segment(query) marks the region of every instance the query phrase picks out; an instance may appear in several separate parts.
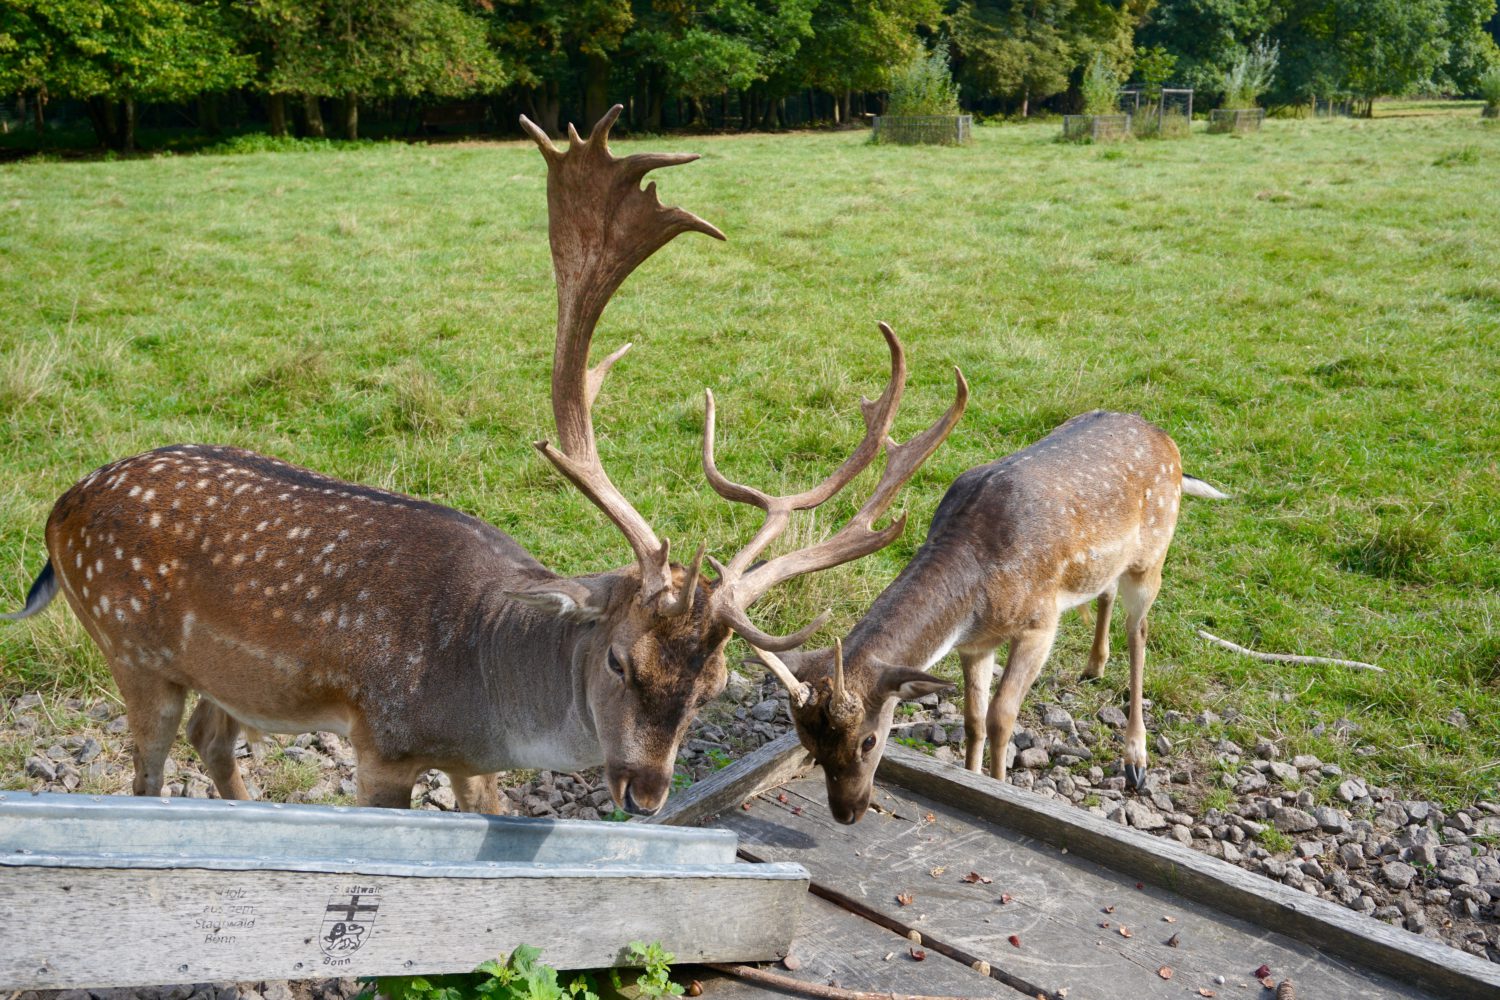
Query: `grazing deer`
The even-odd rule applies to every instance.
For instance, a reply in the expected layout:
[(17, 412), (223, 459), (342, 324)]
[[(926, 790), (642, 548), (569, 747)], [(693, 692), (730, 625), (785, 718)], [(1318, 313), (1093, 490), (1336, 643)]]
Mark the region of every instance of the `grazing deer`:
[[(991, 744), (990, 775), (1005, 779), (1006, 753), (1020, 705), (1049, 655), (1061, 612), (1096, 599), (1098, 615), (1084, 678), (1100, 678), (1108, 656), (1108, 626), (1117, 592), (1125, 606), (1130, 667), (1130, 711), (1124, 750), (1124, 771), (1129, 787), (1142, 787), (1147, 761), (1142, 695), (1147, 612), (1156, 597), (1182, 494), (1224, 500), (1225, 495), (1183, 472), (1177, 446), (1165, 432), (1135, 415), (1096, 411), (1070, 419), (1039, 442), (1008, 457), (963, 473), (948, 490), (934, 516), (926, 543), (845, 638), (831, 649), (759, 656), (792, 691), (792, 714), (799, 738), (825, 770), (830, 810), (841, 823), (854, 823), (864, 814), (897, 702), (950, 687), (923, 673), (952, 650), (958, 651), (965, 681), (966, 766), (980, 771), (987, 734)], [(1008, 658), (994, 700), (989, 699), (995, 648), (1009, 642)]]
[[(732, 632), (773, 651), (801, 644), (820, 622), (781, 638), (753, 626), (746, 610), (775, 584), (870, 554), (898, 537), (904, 522), (873, 529), (899, 489), (951, 429), (953, 416), (905, 447), (892, 447), (876, 492), (849, 524), (821, 543), (750, 565), (785, 528), (792, 511), (813, 509), (847, 486), (877, 455), (895, 416), (907, 369), (896, 335), (881, 325), (891, 358), (891, 378), (879, 400), (862, 404), (866, 435), (842, 466), (812, 491), (780, 499), (709, 474), (719, 493), (766, 509), (766, 525), (713, 581), (700, 577), (703, 549), (688, 567), (669, 561), (669, 547), (608, 479), (596, 448), (590, 408), (622, 348), (591, 369), (587, 358), (595, 326), (613, 292), (636, 266), (678, 234), (693, 231), (723, 238), (715, 227), (680, 208), (664, 207), (640, 179), (651, 169), (689, 162), (694, 155), (644, 153), (616, 159), (606, 145), (618, 105), (582, 141), (573, 129), (565, 152), (523, 117), (547, 164), (550, 240), (559, 292), (552, 394), (559, 444), (538, 443), (539, 450), (618, 527), (636, 554), (633, 566), (570, 578), (549, 570), (498, 529), (450, 508), (337, 479), (234, 448), (179, 444), (121, 460), (91, 473), (60, 497), (45, 527), (49, 560), (14, 619), (39, 613), (59, 588), (103, 653), (124, 700), (134, 741), (134, 794), (157, 794), (189, 689), (201, 694), (187, 731), (222, 797), (248, 797), (233, 752), (242, 728), (285, 734), (324, 729), (349, 737), (357, 755), (358, 800), (361, 805), (408, 807), (415, 776), (429, 767), (448, 771), (464, 810), (499, 811), (494, 771), (521, 767), (569, 770), (602, 764), (613, 800), (631, 813), (654, 813), (668, 795), (676, 749), (698, 707), (721, 691), (727, 678), (723, 649)], [(711, 396), (706, 440), (714, 434)]]

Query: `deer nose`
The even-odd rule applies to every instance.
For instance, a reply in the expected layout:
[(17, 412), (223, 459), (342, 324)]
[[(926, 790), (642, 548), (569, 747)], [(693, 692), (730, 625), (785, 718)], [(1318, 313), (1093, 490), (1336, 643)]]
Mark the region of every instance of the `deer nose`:
[(646, 808), (637, 803), (632, 793), (631, 785), (627, 784), (624, 794), (623, 808), (628, 813), (639, 816), (651, 816), (660, 811), (661, 803), (652, 808)]

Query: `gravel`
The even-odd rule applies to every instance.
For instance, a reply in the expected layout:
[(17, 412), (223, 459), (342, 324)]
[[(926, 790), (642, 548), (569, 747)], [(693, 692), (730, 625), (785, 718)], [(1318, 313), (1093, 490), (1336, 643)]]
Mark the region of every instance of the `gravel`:
[[(1108, 820), (1176, 841), (1261, 875), (1484, 958), (1500, 960), (1500, 801), (1480, 801), (1455, 810), (1408, 797), (1308, 755), (1286, 756), (1270, 734), (1254, 738), (1250, 752), (1222, 734), (1222, 724), (1238, 715), (1232, 709), (1187, 717), (1171, 712), (1172, 740), (1157, 741), (1145, 793), (1127, 796), (1119, 763), (1126, 715), (1111, 704), (1084, 718), (1067, 692), (1024, 712), (1007, 752), (1012, 784), (1076, 805)], [(30, 692), (0, 707), (0, 739), (23, 744), (14, 755), (23, 773), (2, 776), (12, 784), (37, 790), (127, 794), (132, 776), (126, 722), (113, 702), (48, 701)], [(701, 780), (789, 729), (785, 693), (770, 675), (732, 673), (725, 696), (705, 709), (686, 737), (678, 762), (679, 785)], [(237, 749), (249, 784), (285, 801), (353, 801), (353, 752), (337, 735), (324, 733)], [(19, 995), (12, 1000), (346, 1000), (358, 991), (352, 980), (326, 982), (201, 984), (192, 987)], [(614, 805), (598, 771), (566, 774), (540, 771), (504, 788), (502, 804), (516, 814), (596, 820), (611, 814)], [(961, 711), (934, 695), (901, 707), (892, 735), (927, 744), (934, 758), (962, 766), (965, 735)], [(186, 752), (168, 762), (166, 795), (196, 797), (214, 794), (197, 758)], [(457, 807), (448, 776), (433, 770), (420, 776), (412, 793), (414, 808), (447, 811)], [(1146, 727), (1157, 736), (1169, 713), (1156, 717), (1147, 702)], [(1347, 738), (1358, 731), (1356, 724), (1341, 719), (1329, 728)], [(316, 780), (287, 781), (312, 769)]]

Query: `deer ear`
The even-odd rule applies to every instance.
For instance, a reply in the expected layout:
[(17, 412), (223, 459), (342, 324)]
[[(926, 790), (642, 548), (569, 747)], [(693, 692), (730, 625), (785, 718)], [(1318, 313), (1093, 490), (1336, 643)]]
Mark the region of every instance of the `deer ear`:
[(913, 700), (927, 695), (953, 689), (953, 684), (918, 670), (901, 667), (886, 667), (881, 676), (879, 690), (886, 697), (895, 697), (901, 700)]
[(582, 622), (597, 621), (605, 615), (609, 601), (609, 586), (601, 580), (585, 578), (557, 578), (522, 585), (505, 593), (507, 598), (554, 615)]

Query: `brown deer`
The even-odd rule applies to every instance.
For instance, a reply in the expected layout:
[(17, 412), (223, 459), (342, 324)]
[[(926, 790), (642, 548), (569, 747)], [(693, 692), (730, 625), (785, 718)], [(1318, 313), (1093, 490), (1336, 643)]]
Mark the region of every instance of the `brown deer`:
[(613, 800), (632, 813), (656, 812), (668, 795), (676, 749), (697, 709), (725, 686), (724, 645), (734, 632), (768, 650), (803, 643), (818, 622), (789, 637), (771, 636), (752, 625), (746, 609), (781, 581), (862, 557), (895, 540), (904, 522), (873, 530), (896, 493), (952, 426), (949, 418), (908, 446), (890, 449), (885, 474), (856, 518), (824, 542), (750, 566), (796, 511), (814, 508), (844, 488), (875, 458), (893, 421), (907, 374), (902, 346), (884, 324), (892, 376), (879, 400), (863, 403), (866, 436), (830, 478), (806, 493), (779, 499), (710, 475), (720, 493), (764, 507), (766, 525), (714, 582), (699, 576), (703, 551), (686, 567), (670, 561), (668, 546), (609, 480), (596, 449), (590, 410), (606, 373), (626, 348), (588, 367), (589, 342), (610, 296), (633, 269), (680, 232), (722, 233), (679, 207), (664, 207), (640, 179), (651, 169), (689, 162), (694, 155), (644, 153), (616, 159), (606, 145), (618, 105), (582, 141), (573, 129), (565, 152), (523, 117), (547, 164), (551, 247), (559, 292), (552, 394), (559, 444), (538, 443), (540, 451), (616, 525), (634, 550), (635, 564), (609, 572), (565, 578), (543, 566), (510, 537), (471, 516), (411, 497), (350, 483), (234, 448), (178, 444), (114, 462), (88, 475), (58, 499), (45, 528), (49, 560), (14, 619), (38, 613), (59, 588), (103, 653), (124, 700), (134, 741), (134, 794), (157, 794), (189, 689), (201, 695), (187, 730), (221, 796), (248, 796), (232, 751), (243, 728), (283, 734), (323, 729), (348, 736), (356, 752), (359, 803), (407, 808), (416, 775), (431, 767), (448, 771), (464, 810), (499, 811), (494, 771), (521, 767), (569, 770), (603, 764)]
[[(1224, 500), (1225, 494), (1182, 472), (1178, 448), (1165, 432), (1135, 415), (1096, 411), (1070, 419), (1035, 445), (960, 475), (945, 495), (934, 516), (926, 543), (846, 637), (831, 649), (784, 654), (759, 650), (759, 658), (790, 688), (794, 724), (803, 744), (824, 768), (830, 809), (838, 822), (855, 823), (868, 807), (873, 779), (899, 700), (917, 697), (951, 686), (922, 672), (956, 649), (965, 682), (966, 766), (980, 771), (986, 735), (991, 743), (990, 774), (1004, 780), (1006, 753), (1020, 705), (1050, 653), (1061, 613), (1095, 599), (1098, 617), (1084, 678), (1100, 678), (1109, 654), (1108, 627), (1117, 592), (1125, 606), (1130, 667), (1130, 710), (1124, 749), (1124, 773), (1129, 787), (1142, 787), (1148, 755), (1141, 703), (1146, 637), (1146, 615), (1159, 590), (1163, 563), (1174, 532), (1181, 494)], [(1010, 644), (997, 695), (990, 699), (995, 649)]]

